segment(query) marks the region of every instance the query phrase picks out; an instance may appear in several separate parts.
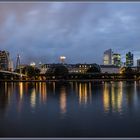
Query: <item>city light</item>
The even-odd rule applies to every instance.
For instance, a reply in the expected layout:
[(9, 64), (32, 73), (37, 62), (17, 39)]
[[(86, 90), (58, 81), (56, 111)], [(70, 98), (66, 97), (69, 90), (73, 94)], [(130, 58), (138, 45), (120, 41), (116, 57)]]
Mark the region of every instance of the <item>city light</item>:
[(65, 62), (66, 57), (64, 56), (60, 56), (60, 62), (63, 63)]
[(34, 66), (33, 67), (37, 64), (35, 62), (31, 62), (30, 65), (30, 66)]

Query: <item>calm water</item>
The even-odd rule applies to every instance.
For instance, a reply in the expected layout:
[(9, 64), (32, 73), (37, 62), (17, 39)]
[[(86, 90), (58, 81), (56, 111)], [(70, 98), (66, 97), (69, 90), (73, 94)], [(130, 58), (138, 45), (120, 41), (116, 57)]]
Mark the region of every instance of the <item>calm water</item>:
[(54, 82), (48, 83), (0, 83), (0, 137), (66, 137), (132, 137), (140, 137), (140, 83), (132, 82), (113, 82), (111, 83), (107, 82), (98, 84), (91, 82), (82, 82), (58, 83)]

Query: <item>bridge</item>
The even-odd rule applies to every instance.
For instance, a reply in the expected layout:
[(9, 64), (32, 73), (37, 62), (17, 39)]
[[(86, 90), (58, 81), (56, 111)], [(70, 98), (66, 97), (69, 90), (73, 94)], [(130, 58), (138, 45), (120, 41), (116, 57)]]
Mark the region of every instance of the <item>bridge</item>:
[(0, 75), (3, 76), (9, 76), (9, 78), (14, 77), (18, 77), (22, 78), (23, 77), (27, 77), (27, 75), (15, 72), (10, 71), (0, 70)]

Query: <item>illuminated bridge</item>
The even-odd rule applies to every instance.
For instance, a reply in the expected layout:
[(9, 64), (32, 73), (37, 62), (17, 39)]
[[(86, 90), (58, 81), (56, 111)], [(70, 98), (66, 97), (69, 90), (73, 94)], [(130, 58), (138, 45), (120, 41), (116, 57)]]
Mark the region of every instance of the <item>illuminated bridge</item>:
[(14, 72), (8, 71), (0, 70), (0, 77), (3, 78), (9, 78), (10, 79), (15, 78), (19, 78), (24, 77), (22, 78), (28, 77), (24, 74), (22, 74)]

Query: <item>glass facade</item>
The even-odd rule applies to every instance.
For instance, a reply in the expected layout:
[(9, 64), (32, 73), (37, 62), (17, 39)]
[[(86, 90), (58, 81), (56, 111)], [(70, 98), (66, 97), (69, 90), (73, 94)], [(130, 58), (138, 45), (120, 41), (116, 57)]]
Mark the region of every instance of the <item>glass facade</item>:
[(129, 67), (133, 66), (134, 62), (133, 58), (133, 54), (130, 52), (129, 51), (126, 55), (126, 66)]
[(3, 70), (8, 70), (9, 68), (10, 63), (9, 65), (10, 62), (9, 57), (9, 52), (5, 51), (0, 51), (0, 69)]
[(111, 65), (112, 63), (112, 53), (113, 55), (112, 49), (109, 49), (104, 52), (104, 56), (103, 61), (104, 65)]
[(113, 63), (112, 61), (113, 65), (117, 66), (121, 66), (121, 55), (116, 53), (114, 54), (113, 55)]

